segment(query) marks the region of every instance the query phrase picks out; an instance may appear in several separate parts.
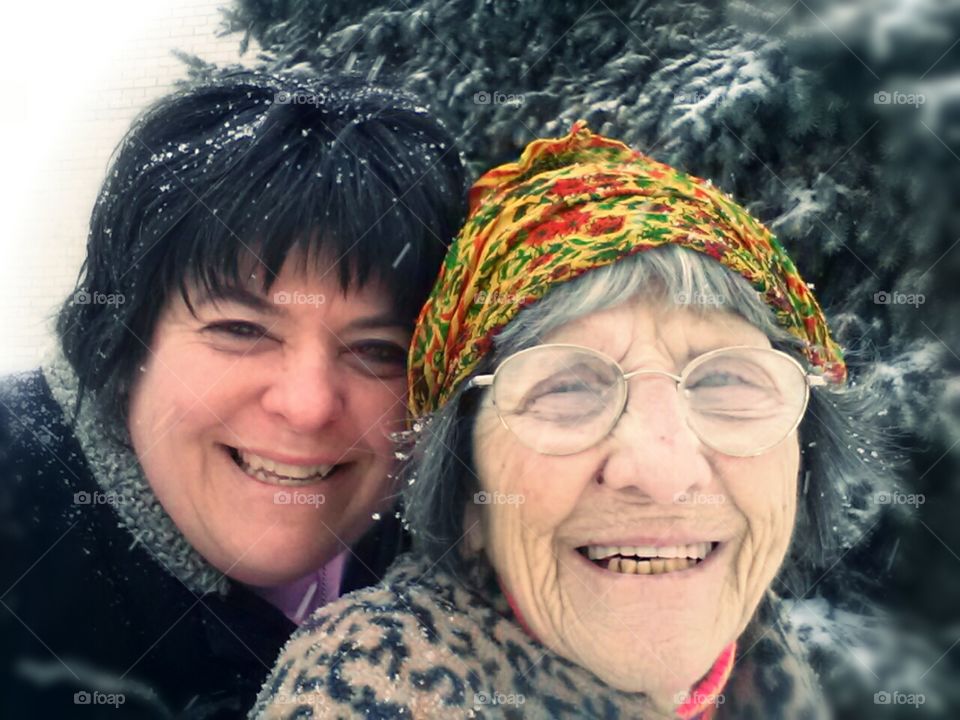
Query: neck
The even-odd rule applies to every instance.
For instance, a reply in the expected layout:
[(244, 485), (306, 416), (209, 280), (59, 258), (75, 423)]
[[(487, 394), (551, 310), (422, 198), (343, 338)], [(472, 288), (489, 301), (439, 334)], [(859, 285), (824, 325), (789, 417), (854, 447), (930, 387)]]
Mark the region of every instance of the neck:
[[(717, 706), (717, 702), (731, 674), (734, 664), (736, 649), (736, 642), (732, 642), (723, 649), (708, 673), (695, 683), (678, 705), (676, 694), (663, 698), (648, 696), (650, 700), (665, 717), (689, 720), (712, 717)], [(527, 635), (539, 642), (524, 618), (515, 599), (506, 589), (498, 575), (497, 582), (517, 622)]]

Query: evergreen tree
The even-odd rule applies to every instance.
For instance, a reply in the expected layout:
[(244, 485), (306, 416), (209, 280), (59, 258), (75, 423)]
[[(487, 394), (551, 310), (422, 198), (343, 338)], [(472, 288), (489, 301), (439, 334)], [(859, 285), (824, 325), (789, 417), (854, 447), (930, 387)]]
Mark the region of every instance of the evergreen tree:
[[(886, 508), (878, 526), (873, 514), (857, 512), (857, 490), (851, 486), (849, 522), (836, 530), (848, 540), (850, 565), (882, 570), (883, 599), (907, 609), (935, 629), (936, 657), (960, 636), (960, 526), (951, 515), (960, 502), (960, 322), (960, 296), (951, 283), (960, 270), (960, 3), (914, 0), (836, 2), (832, 0), (692, 0), (590, 1), (386, 0), (237, 0), (226, 12), (226, 28), (258, 41), (265, 66), (305, 72), (346, 67), (374, 76), (388, 76), (424, 97), (455, 131), (474, 173), (514, 157), (532, 137), (564, 134), (575, 119), (586, 118), (593, 130), (619, 138), (660, 160), (714, 181), (773, 229), (816, 291), (849, 354), (853, 381), (884, 400), (879, 422), (898, 437), (905, 454), (904, 493), (924, 494), (922, 506)], [(940, 671), (960, 665), (959, 647), (942, 659)], [(817, 593), (841, 596), (827, 574)], [(893, 717), (872, 706), (864, 717)], [(835, 678), (830, 691), (841, 694), (845, 682)], [(870, 448), (850, 448), (868, 461)], [(837, 649), (821, 643), (821, 653)]]

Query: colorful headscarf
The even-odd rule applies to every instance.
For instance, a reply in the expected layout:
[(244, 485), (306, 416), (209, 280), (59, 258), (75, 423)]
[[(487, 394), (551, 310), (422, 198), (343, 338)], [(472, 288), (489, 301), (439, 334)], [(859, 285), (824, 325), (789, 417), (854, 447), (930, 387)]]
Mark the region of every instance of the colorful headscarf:
[(470, 212), (465, 225), (447, 254), (437, 282), (419, 316), (409, 356), (409, 406), (415, 417), (437, 410), (492, 347), (492, 338), (525, 306), (538, 301), (553, 286), (651, 248), (674, 244), (704, 253), (745, 277), (773, 309), (780, 324), (803, 341), (807, 360), (833, 382), (842, 383), (847, 377), (842, 351), (830, 334), (821, 308), (775, 236), (734, 201), (708, 182), (656, 161), (618, 141), (594, 134), (579, 120), (566, 137), (536, 140), (528, 145), (518, 162), (502, 165), (485, 173), (470, 190)]

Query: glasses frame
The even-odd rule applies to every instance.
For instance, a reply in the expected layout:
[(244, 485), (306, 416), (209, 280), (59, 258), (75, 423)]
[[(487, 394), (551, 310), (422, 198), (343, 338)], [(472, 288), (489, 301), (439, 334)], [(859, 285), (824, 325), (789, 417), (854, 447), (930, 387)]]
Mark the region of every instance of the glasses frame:
[[(569, 452), (555, 453), (544, 452), (531, 446), (508, 424), (496, 402), (495, 392), (491, 397), (491, 401), (503, 426), (508, 430), (524, 445), (541, 454), (553, 456), (573, 455), (596, 446), (607, 438), (616, 427), (623, 415), (629, 396), (629, 379), (646, 375), (660, 376), (671, 379), (675, 384), (685, 423), (702, 443), (717, 452), (734, 457), (754, 457), (762, 454), (777, 446), (798, 427), (808, 406), (811, 388), (827, 385), (826, 377), (808, 372), (795, 358), (784, 352), (776, 349), (744, 345), (729, 346), (712, 350), (697, 356), (688, 362), (679, 375), (660, 370), (637, 370), (625, 372), (618, 362), (603, 352), (581, 345), (565, 343), (546, 343), (521, 350), (505, 358), (493, 373), (475, 376), (468, 381), (465, 391), (476, 388), (493, 387), (502, 369), (517, 357), (547, 348), (563, 348), (584, 352), (606, 361), (619, 371), (619, 406), (606, 432), (593, 443)], [(688, 415), (689, 409), (680, 389), (685, 379), (698, 367), (711, 358), (735, 350), (758, 351), (775, 354), (789, 361), (805, 381), (804, 399), (796, 419), (790, 427), (778, 440), (750, 453), (736, 454), (720, 448), (706, 440), (690, 422)]]

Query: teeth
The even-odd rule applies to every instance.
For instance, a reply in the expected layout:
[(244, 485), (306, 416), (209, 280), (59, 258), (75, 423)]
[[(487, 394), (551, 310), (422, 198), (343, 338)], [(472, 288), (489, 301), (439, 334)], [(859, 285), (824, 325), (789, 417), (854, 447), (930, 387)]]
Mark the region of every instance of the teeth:
[(629, 558), (613, 557), (609, 562), (607, 569), (616, 572), (624, 574), (639, 574), (643, 575), (668, 573), (687, 569), (694, 566), (697, 561), (692, 558), (686, 558), (639, 560)]
[(657, 547), (649, 546), (587, 546), (588, 559), (606, 561), (599, 563), (611, 571), (626, 574), (659, 574), (687, 569), (694, 566), (711, 552), (712, 545), (709, 541), (690, 545)]
[(242, 467), (249, 474), (264, 482), (279, 484), (294, 484), (306, 480), (315, 480), (326, 476), (336, 466), (332, 465), (290, 465), (277, 462), (255, 454), (243, 451), (238, 451)]
[(602, 559), (616, 555), (627, 557), (648, 558), (662, 558), (666, 559), (679, 558), (686, 558), (703, 559), (710, 553), (711, 542), (704, 542), (687, 545), (657, 547), (653, 546), (588, 546), (587, 551), (589, 559), (594, 560)]

